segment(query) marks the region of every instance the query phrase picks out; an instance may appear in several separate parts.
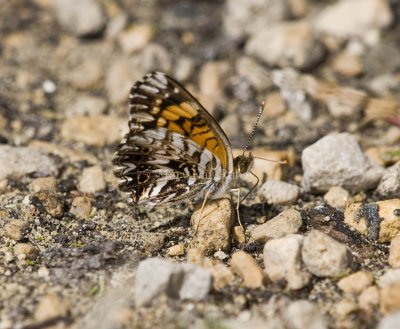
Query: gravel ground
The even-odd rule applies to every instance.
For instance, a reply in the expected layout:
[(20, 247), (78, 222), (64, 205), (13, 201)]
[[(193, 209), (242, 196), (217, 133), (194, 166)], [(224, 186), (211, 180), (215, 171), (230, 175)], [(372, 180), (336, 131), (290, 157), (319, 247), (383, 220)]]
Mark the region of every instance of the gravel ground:
[[(313, 1), (307, 0), (128, 1), (82, 0), (77, 4), (69, 0), (0, 1), (0, 329), (24, 328), (399, 328), (400, 316), (400, 3), (396, 0)], [(111, 161), (117, 144), (127, 130), (129, 88), (146, 73), (161, 70), (181, 81), (213, 115), (229, 137), (235, 155), (241, 153), (256, 119), (259, 105), (265, 99), (265, 109), (250, 146), (256, 157), (285, 161), (286, 165), (256, 159), (253, 170), (261, 183), (239, 206), (242, 229), (236, 218), (236, 195), (208, 203), (201, 214), (197, 203), (189, 201), (174, 205), (135, 209), (127, 196), (118, 190)], [(240, 181), (243, 194), (250, 190), (255, 178), (245, 174)]]

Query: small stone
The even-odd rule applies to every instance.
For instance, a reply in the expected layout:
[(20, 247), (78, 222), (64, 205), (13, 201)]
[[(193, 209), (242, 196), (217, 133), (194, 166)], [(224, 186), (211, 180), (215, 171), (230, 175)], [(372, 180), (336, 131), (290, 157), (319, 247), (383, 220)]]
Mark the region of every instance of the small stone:
[[(351, 1), (339, 1), (327, 7), (318, 14), (315, 23), (315, 27), (317, 31), (341, 38), (358, 37), (366, 37), (366, 33), (369, 31), (386, 27), (390, 25), (393, 19), (393, 15), (388, 1), (374, 0), (355, 0)], [(362, 18), (357, 14), (361, 12), (363, 13)]]
[(257, 193), (259, 198), (262, 202), (266, 202), (270, 204), (277, 205), (275, 204), (283, 205), (287, 205), (292, 204), (296, 202), (300, 194), (300, 189), (295, 185), (280, 181), (269, 180), (263, 184)]
[(107, 91), (109, 101), (115, 105), (127, 102), (128, 100), (130, 89), (134, 81), (139, 80), (142, 76), (143, 72), (141, 70), (133, 71), (131, 61), (125, 58), (121, 58), (113, 61), (113, 62), (110, 66), (106, 75), (105, 87)]
[(335, 306), (335, 314), (338, 318), (343, 319), (347, 317), (358, 310), (358, 306), (356, 302), (351, 299), (347, 298), (342, 298)]
[(264, 283), (264, 276), (263, 272), (260, 267), (252, 256), (247, 253), (243, 251), (239, 251), (232, 254), (231, 264), (232, 270), (237, 273), (242, 277), (243, 281), (243, 286), (247, 288), (253, 289), (262, 287)]
[(361, 293), (358, 297), (358, 303), (361, 309), (370, 312), (378, 307), (380, 302), (379, 291), (378, 287), (376, 286), (371, 286), (369, 287), (368, 287), (364, 290)]
[(15, 241), (20, 241), (23, 237), (24, 230), (26, 223), (20, 220), (12, 220), (3, 226), (4, 235), (11, 239)]
[(273, 92), (268, 95), (268, 96), (265, 102), (264, 112), (267, 119), (277, 118), (281, 116), (286, 110), (286, 105), (282, 95), (278, 92)]
[(347, 191), (343, 188), (339, 186), (334, 186), (329, 189), (329, 191), (324, 195), (324, 199), (326, 203), (330, 206), (341, 210), (345, 209), (347, 205), (351, 202), (351, 197), (348, 191)]
[(40, 299), (37, 307), (35, 311), (34, 316), (35, 320), (39, 322), (45, 322), (57, 319), (58, 320), (61, 318), (66, 318), (68, 314), (68, 307), (64, 301), (56, 294), (51, 293), (45, 296)]
[(125, 126), (126, 122), (120, 118), (115, 117), (108, 115), (95, 115), (93, 116), (76, 116), (65, 119), (61, 127), (61, 135), (65, 140), (73, 142), (80, 142), (94, 146), (104, 146), (107, 144), (117, 143), (120, 139), (122, 127)]
[(347, 133), (342, 133), (324, 137), (304, 150), (302, 154), (302, 164), (304, 171), (302, 185), (305, 190), (327, 191), (334, 186), (340, 186), (350, 191), (355, 192), (364, 190), (375, 187), (378, 183), (383, 173), (383, 168), (372, 163), (362, 151), (355, 137)]
[(185, 248), (183, 244), (178, 244), (173, 246), (169, 248), (168, 247), (167, 255), (171, 257), (184, 255), (185, 253)]
[(201, 103), (211, 114), (213, 114), (218, 103), (222, 99), (224, 95), (222, 91), (223, 82), (229, 73), (230, 67), (228, 63), (223, 61), (217, 62), (208, 62), (204, 65), (202, 67), (199, 73), (199, 94), (198, 96)]
[(225, 287), (230, 285), (234, 283), (235, 277), (231, 270), (225, 265), (221, 263), (218, 263), (206, 269), (208, 269), (209, 270), (213, 277), (213, 286), (216, 290), (220, 291), (221, 290)]
[(384, 287), (380, 289), (381, 312), (385, 314), (394, 313), (392, 312), (400, 311), (400, 285), (399, 283), (395, 283)]
[(50, 176), (48, 177), (40, 177), (33, 180), (30, 185), (30, 190), (35, 193), (43, 191), (52, 191), (56, 190), (57, 182), (57, 181), (54, 177)]
[(252, 36), (246, 44), (245, 49), (246, 54), (254, 56), (265, 62), (267, 65), (284, 67), (291, 66), (300, 69), (306, 69), (312, 67), (321, 59), (324, 54), (324, 49), (314, 33), (311, 25), (305, 21), (297, 21), (288, 23), (287, 22), (271, 26), (270, 28), (261, 30)]
[[(291, 67), (280, 70), (274, 70), (271, 75), (274, 85), (279, 88), (281, 96), (283, 97), (287, 105), (290, 110), (289, 114), (294, 113), (301, 121), (308, 122), (313, 118), (313, 111), (311, 102), (308, 95), (310, 92), (306, 89), (309, 83), (305, 83), (305, 77)], [(289, 118), (289, 124), (291, 124), (295, 118), (291, 115)]]
[(240, 226), (234, 226), (233, 231), (233, 236), (235, 240), (241, 244), (245, 243), (246, 242), (246, 238), (245, 233), (242, 227)]
[(144, 243), (143, 241), (144, 246), (143, 246), (145, 251), (151, 254), (158, 252), (163, 249), (165, 242), (165, 235), (161, 233), (149, 233), (144, 236)]
[(34, 174), (38, 176), (44, 176), (55, 175), (59, 172), (56, 164), (51, 157), (35, 149), (27, 147), (14, 147), (6, 145), (0, 145), (0, 180), (10, 177), (20, 177)]
[[(79, 90), (86, 90), (98, 86), (102, 80), (103, 76), (103, 67), (100, 61), (96, 60), (96, 59), (92, 57), (89, 59), (84, 61), (77, 66), (73, 67), (71, 71), (68, 72), (66, 78), (69, 83), (74, 87)], [(97, 112), (98, 114), (101, 110), (88, 109), (89, 113)], [(104, 107), (104, 103), (100, 103), (102, 109)], [(72, 114), (71, 112), (67, 110), (67, 113)], [(89, 104), (85, 104), (86, 109)], [(98, 98), (93, 96), (92, 96), (94, 98)]]
[(347, 270), (352, 261), (351, 254), (345, 245), (335, 240), (329, 236), (317, 230), (313, 230), (305, 237), (302, 249), (302, 258), (308, 270), (313, 274), (320, 277), (338, 276)]
[[(334, 70), (338, 73), (344, 76), (349, 77), (354, 77), (359, 75), (363, 73), (364, 66), (363, 68), (362, 58), (360, 56), (351, 54), (345, 52), (336, 56), (333, 61), (332, 65)], [(338, 116), (333, 115), (336, 117)]]
[(203, 250), (206, 255), (211, 255), (219, 250), (228, 251), (230, 248), (230, 238), (232, 222), (232, 207), (229, 199), (219, 199), (206, 204), (201, 215), (201, 207), (196, 210), (192, 215), (191, 222), (194, 229), (195, 233), (191, 246), (193, 247), (197, 247)]
[(61, 195), (60, 195), (53, 191), (45, 191), (47, 190), (36, 193), (35, 195), (45, 209), (48, 214), (55, 218), (61, 218), (64, 212), (64, 200)]
[(184, 81), (188, 79), (192, 76), (194, 69), (194, 61), (191, 57), (179, 56), (180, 57), (176, 59), (175, 68), (173, 76), (175, 77), (177, 81)]
[(140, 263), (137, 270), (134, 288), (134, 297), (137, 306), (149, 304), (153, 299), (164, 293), (171, 297), (178, 297), (182, 299), (197, 300), (205, 299), (212, 285), (212, 277), (210, 273), (200, 267), (187, 263), (177, 264), (165, 259), (155, 258), (149, 258)]
[(311, 276), (303, 267), (301, 260), (301, 248), (303, 241), (303, 237), (300, 235), (296, 235), (288, 235), (284, 237), (271, 240), (266, 243), (263, 250), (265, 271), (270, 279), (274, 282), (284, 279), (287, 281), (289, 289), (300, 289), (306, 286), (310, 280)]
[(14, 247), (14, 255), (18, 257), (20, 259), (26, 259), (34, 261), (37, 257), (39, 253), (39, 250), (29, 243), (17, 243)]
[(215, 252), (213, 256), (216, 258), (221, 259), (219, 260), (224, 260), (228, 258), (229, 257), (225, 252), (221, 251), (216, 251), (218, 252)]
[(384, 317), (380, 322), (378, 326), (378, 329), (397, 329), (399, 328), (400, 318), (400, 312), (395, 312)]
[(142, 49), (149, 43), (153, 36), (154, 32), (150, 25), (134, 25), (123, 32), (119, 35), (118, 40), (119, 44), (124, 52), (130, 54), (134, 52)]
[(83, 196), (78, 196), (73, 199), (72, 204), (70, 209), (70, 213), (74, 215), (76, 217), (80, 219), (87, 219), (89, 216), (91, 212), (92, 208), (92, 204), (90, 198)]
[(380, 288), (386, 287), (392, 284), (400, 284), (400, 269), (388, 269), (379, 279), (378, 284)]
[(319, 309), (318, 306), (306, 300), (298, 300), (290, 303), (283, 311), (283, 318), (287, 328), (294, 329), (323, 329), (328, 328), (326, 321)]
[[(272, 83), (269, 72), (253, 58), (245, 56), (239, 58), (236, 63), (236, 69), (238, 73), (239, 77), (246, 79), (257, 91), (261, 91), (266, 90), (272, 86)], [(267, 103), (269, 106), (272, 102), (275, 106), (277, 103), (270, 100), (274, 98), (271, 94), (267, 99)], [(270, 115), (270, 111), (277, 111), (276, 108), (271, 106), (271, 110), (266, 110), (266, 115)]]
[(98, 162), (98, 159), (93, 155), (91, 153), (80, 151), (57, 144), (42, 141), (34, 140), (30, 145), (30, 147), (34, 148), (42, 152), (53, 154), (70, 161), (71, 162), (86, 161), (90, 164), (94, 164)]
[(390, 251), (388, 261), (390, 266), (394, 268), (400, 268), (400, 234), (392, 239), (390, 246)]
[(106, 184), (104, 178), (104, 174), (102, 168), (99, 166), (93, 166), (84, 169), (78, 183), (78, 188), (80, 192), (85, 193), (95, 193), (100, 192), (105, 190)]
[(377, 191), (380, 195), (385, 197), (400, 198), (400, 161), (394, 165), (386, 169), (378, 186)]
[(198, 301), (204, 299), (208, 294), (212, 286), (212, 275), (206, 270), (198, 266), (192, 264), (184, 263), (181, 266), (184, 275), (183, 282), (180, 288), (179, 293), (179, 297), (184, 300), (191, 300)]
[(203, 266), (205, 260), (205, 256), (203, 251), (199, 248), (190, 248), (187, 252), (187, 261), (190, 263), (195, 264), (193, 265)]
[(232, 0), (227, 0), (225, 4), (223, 19), (225, 33), (233, 39), (240, 40), (261, 30), (268, 29), (269, 25), (276, 22), (287, 19), (293, 15), (290, 11), (290, 7), (286, 1), (268, 1), (248, 0), (244, 1)]
[(400, 206), (400, 199), (390, 199), (368, 204), (358, 203), (354, 203), (348, 206), (345, 211), (345, 223), (353, 227), (362, 234), (367, 235), (372, 239), (376, 240), (382, 243), (390, 242), (395, 237), (400, 234), (400, 216), (399, 212)]
[(81, 0), (78, 7), (75, 3), (68, 0), (57, 0), (55, 3), (55, 11), (57, 20), (62, 27), (77, 36), (85, 36), (97, 34), (104, 29), (106, 22), (106, 18), (98, 1), (94, 0)]
[(251, 232), (251, 236), (253, 240), (265, 242), (269, 239), (278, 238), (285, 236), (289, 234), (293, 234), (297, 233), (302, 225), (302, 221), (301, 214), (297, 210), (289, 209), (284, 211), (270, 220), (265, 223), (254, 228)]
[(128, 21), (128, 15), (125, 13), (119, 13), (113, 17), (111, 17), (107, 25), (107, 27), (105, 33), (106, 37), (111, 39), (117, 37), (123, 30), (126, 26)]
[(74, 103), (69, 106), (65, 109), (65, 112), (68, 117), (88, 115), (91, 116), (96, 115), (100, 115), (104, 113), (107, 107), (106, 101), (102, 98), (88, 95), (84, 95), (77, 98)]
[(138, 266), (134, 286), (134, 295), (136, 306), (140, 306), (148, 304), (155, 298), (169, 290), (175, 289), (175, 295), (179, 290), (179, 282), (181, 282), (182, 272), (178, 265), (168, 260), (157, 258), (150, 258), (142, 261)]
[(360, 271), (355, 273), (354, 273), (342, 279), (338, 282), (338, 287), (345, 292), (358, 294), (360, 293), (373, 283), (373, 277), (371, 273), (369, 272), (364, 271)]

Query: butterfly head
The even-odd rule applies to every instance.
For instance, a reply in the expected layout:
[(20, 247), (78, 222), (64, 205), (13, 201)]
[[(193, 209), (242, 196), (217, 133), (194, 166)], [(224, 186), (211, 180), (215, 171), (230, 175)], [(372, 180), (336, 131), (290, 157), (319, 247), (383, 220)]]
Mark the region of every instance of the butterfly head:
[(253, 163), (254, 157), (251, 152), (247, 155), (242, 154), (234, 158), (234, 169), (236, 173), (241, 174), (245, 173), (250, 170), (251, 167)]

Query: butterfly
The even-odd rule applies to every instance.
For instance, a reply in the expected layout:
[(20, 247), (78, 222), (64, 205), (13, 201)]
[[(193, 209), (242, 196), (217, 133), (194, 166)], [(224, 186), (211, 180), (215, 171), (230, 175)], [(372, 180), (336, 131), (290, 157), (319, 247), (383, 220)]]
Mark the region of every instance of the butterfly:
[(209, 196), (214, 199), (221, 197), (230, 187), (234, 179), (240, 174), (247, 172), (252, 165), (254, 157), (250, 154), (233, 157), (232, 151), (228, 138), (220, 126), (201, 104), (179, 83), (167, 75), (161, 72), (153, 72), (144, 76), (142, 80), (136, 82), (130, 90), (129, 103), (129, 131), (121, 141), (113, 158), (113, 163), (116, 167), (114, 173), (122, 181), (119, 185), (120, 190), (130, 193), (134, 204), (152, 206), (170, 202), (175, 202), (191, 198)]

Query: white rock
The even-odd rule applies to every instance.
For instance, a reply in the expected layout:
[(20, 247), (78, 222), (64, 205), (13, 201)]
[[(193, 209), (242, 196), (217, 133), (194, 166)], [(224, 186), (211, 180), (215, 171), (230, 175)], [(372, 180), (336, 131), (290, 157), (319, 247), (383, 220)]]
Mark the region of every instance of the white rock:
[(99, 97), (87, 95), (82, 96), (77, 98), (74, 103), (73, 103), (65, 109), (66, 115), (70, 117), (77, 115), (98, 115), (103, 114), (107, 107), (107, 102), (103, 99)]
[(180, 287), (179, 293), (179, 297), (182, 299), (194, 300), (195, 301), (204, 299), (208, 294), (212, 286), (212, 275), (206, 270), (198, 266), (192, 264), (184, 263), (180, 265), (184, 276), (182, 285)]
[(384, 288), (389, 286), (393, 284), (400, 284), (400, 269), (388, 269), (378, 280), (378, 285), (380, 288)]
[(333, 135), (324, 137), (304, 150), (302, 154), (302, 164), (304, 173), (302, 185), (305, 190), (327, 191), (334, 186), (341, 186), (347, 190), (356, 192), (376, 186), (383, 174), (383, 168), (374, 164), (366, 155), (364, 155), (354, 136), (347, 133)]
[(103, 191), (105, 189), (106, 185), (104, 178), (104, 174), (100, 166), (93, 166), (84, 169), (81, 177), (78, 184), (79, 191), (86, 193), (95, 193)]
[(393, 15), (391, 11), (389, 1), (381, 0), (355, 0), (349, 1), (343, 0), (325, 8), (325, 9), (320, 12), (315, 22), (315, 27), (317, 31), (341, 38), (356, 37), (366, 38), (368, 32), (389, 26), (393, 20)]
[(400, 318), (400, 312), (396, 312), (388, 315), (382, 319), (378, 326), (378, 329), (397, 329), (399, 328)]
[(288, 204), (292, 204), (296, 202), (300, 194), (300, 188), (295, 185), (280, 181), (269, 180), (263, 184), (260, 188), (257, 194), (261, 201), (265, 201), (270, 204), (281, 204), (285, 205)]
[(45, 154), (35, 149), (27, 147), (14, 147), (6, 145), (0, 145), (0, 180), (4, 179), (10, 176), (19, 177), (31, 174), (34, 174), (38, 176), (48, 176), (52, 175), (56, 176), (58, 169), (52, 158)]
[(322, 329), (327, 328), (327, 324), (325, 319), (319, 310), (318, 306), (306, 300), (298, 300), (290, 303), (288, 307), (284, 309), (283, 318), (287, 328), (294, 329)]
[(324, 196), (324, 200), (332, 207), (337, 208), (342, 210), (346, 208), (346, 206), (350, 203), (351, 199), (350, 194), (346, 190), (339, 186), (334, 186), (329, 189), (329, 190)]
[(270, 73), (252, 57), (243, 56), (239, 58), (236, 62), (236, 70), (239, 76), (245, 78), (256, 90), (260, 91), (268, 89), (272, 84)]
[(344, 272), (347, 269), (351, 262), (351, 254), (345, 245), (335, 240), (329, 236), (317, 230), (313, 230), (305, 237), (302, 249), (302, 259), (308, 270), (313, 274), (320, 277), (337, 276)]
[[(148, 304), (154, 298), (164, 293), (173, 286), (172, 282), (181, 282), (182, 270), (174, 263), (165, 259), (155, 258), (150, 258), (142, 261), (139, 265), (137, 270), (134, 288), (134, 296), (136, 304), (139, 306)], [(175, 290), (175, 294), (179, 294), (179, 290)], [(175, 285), (174, 288), (178, 288)]]
[(284, 211), (265, 223), (254, 228), (251, 232), (251, 237), (256, 241), (265, 241), (272, 238), (279, 238), (289, 234), (293, 234), (297, 233), (302, 225), (302, 221), (301, 214), (297, 211), (293, 209), (289, 209)]
[(277, 281), (283, 279), (287, 281), (289, 289), (300, 289), (307, 285), (311, 277), (311, 276), (303, 267), (301, 260), (301, 248), (303, 241), (303, 236), (299, 235), (289, 235), (285, 237), (271, 240), (265, 244), (263, 252), (265, 272), (272, 281)]
[(280, 90), (281, 95), (286, 102), (290, 110), (294, 112), (299, 119), (306, 122), (311, 120), (313, 116), (312, 105), (308, 98), (308, 92), (306, 89), (306, 85), (303, 76), (294, 69), (290, 67), (282, 70), (274, 70), (271, 75), (274, 85), (278, 87)]
[(134, 294), (136, 305), (145, 305), (149, 303), (155, 298), (164, 293), (171, 297), (192, 300), (200, 300), (205, 298), (209, 292), (212, 286), (212, 275), (204, 269), (195, 265), (187, 263), (179, 264), (165, 259), (157, 258), (150, 258), (141, 262), (137, 270), (134, 289)]
[(314, 34), (311, 25), (305, 21), (285, 23), (272, 26), (267, 29), (263, 29), (250, 38), (246, 45), (245, 52), (250, 55), (255, 56), (269, 65), (284, 67), (290, 66), (301, 69), (305, 69), (310, 67), (317, 63), (322, 57), (324, 53), (323, 47)]
[(290, 17), (290, 7), (289, 5), (290, 1), (276, 0), (267, 0), (263, 1), (255, 0), (226, 0), (225, 11), (223, 17), (224, 29), (227, 34), (234, 38), (240, 38), (258, 32), (258, 31), (267, 29), (270, 24)]
[(68, 307), (64, 301), (56, 294), (50, 294), (41, 298), (38, 305), (34, 315), (35, 320), (42, 322), (48, 321), (65, 317), (68, 315)]
[(386, 169), (378, 186), (377, 191), (380, 195), (387, 197), (400, 197), (400, 161), (394, 165)]
[(98, 1), (94, 0), (80, 0), (78, 6), (74, 1), (66, 0), (55, 0), (55, 10), (57, 19), (61, 26), (67, 30), (78, 36), (92, 35), (101, 32), (105, 26), (106, 22), (106, 18)]

